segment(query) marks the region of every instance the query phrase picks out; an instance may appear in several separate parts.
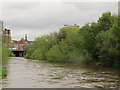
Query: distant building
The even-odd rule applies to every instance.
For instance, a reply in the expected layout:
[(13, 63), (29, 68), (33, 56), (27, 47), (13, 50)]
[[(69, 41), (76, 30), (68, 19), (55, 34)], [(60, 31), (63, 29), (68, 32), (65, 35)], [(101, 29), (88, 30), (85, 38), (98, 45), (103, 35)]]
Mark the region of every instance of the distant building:
[(6, 43), (10, 43), (11, 39), (11, 33), (10, 29), (4, 29), (3, 34), (3, 42)]
[(76, 24), (70, 25), (66, 25), (66, 24), (61, 28), (66, 27), (72, 26), (75, 27), (80, 28), (80, 26)]
[(5, 47), (9, 47), (9, 45), (11, 42), (11, 33), (10, 29), (3, 29), (3, 43)]
[(28, 41), (27, 38), (27, 34), (25, 34), (25, 39), (23, 38), (22, 37), (20, 41), (15, 40), (11, 40), (11, 43), (9, 49), (10, 49), (13, 50), (11, 49), (16, 50), (24, 50), (26, 45), (28, 44), (32, 44), (32, 41)]
[(76, 24), (72, 25), (73, 26), (79, 28), (80, 28), (80, 26)]

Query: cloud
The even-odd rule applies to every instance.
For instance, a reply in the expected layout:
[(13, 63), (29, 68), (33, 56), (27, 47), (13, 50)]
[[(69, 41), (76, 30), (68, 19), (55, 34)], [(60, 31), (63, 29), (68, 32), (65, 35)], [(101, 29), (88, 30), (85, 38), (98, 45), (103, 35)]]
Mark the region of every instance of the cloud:
[(99, 16), (104, 12), (110, 11), (113, 13), (117, 13), (117, 2), (107, 3), (108, 2), (101, 3), (97, 2), (99, 3), (90, 2), (92, 3), (85, 2), (87, 3), (80, 2), (76, 3), (66, 3), (62, 2), (56, 3), (55, 2), (49, 3), (44, 3), (40, 2), (30, 3), (26, 2), (28, 3), (3, 3), (3, 16), (4, 26), (12, 30), (12, 35), (13, 39), (19, 39), (25, 36), (23, 35), (27, 33), (30, 40), (34, 40), (35, 37), (40, 36), (44, 34), (47, 34), (51, 32), (58, 31), (59, 28), (65, 24), (72, 24), (76, 23), (82, 26), (87, 23), (90, 22), (96, 21)]

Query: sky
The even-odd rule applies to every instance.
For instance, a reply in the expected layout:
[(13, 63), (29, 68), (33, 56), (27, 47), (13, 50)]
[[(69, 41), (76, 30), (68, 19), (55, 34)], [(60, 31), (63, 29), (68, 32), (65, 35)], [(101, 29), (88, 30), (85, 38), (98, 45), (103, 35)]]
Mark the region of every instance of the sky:
[(45, 34), (48, 34), (52, 32), (59, 31), (59, 30), (63, 25), (68, 24), (66, 25), (77, 24), (81, 26), (79, 27), (81, 27), (87, 23), (90, 22), (96, 22), (98, 18), (102, 15), (102, 13), (109, 11), (113, 14), (117, 14), (118, 12), (118, 3), (116, 2), (5, 2), (7, 3), (2, 3), (2, 19), (4, 23), (4, 27), (11, 30), (12, 35), (12, 39), (16, 40), (20, 40), (22, 37), (23, 39), (26, 33), (28, 36), (28, 40), (33, 40), (37, 37), (41, 36)]

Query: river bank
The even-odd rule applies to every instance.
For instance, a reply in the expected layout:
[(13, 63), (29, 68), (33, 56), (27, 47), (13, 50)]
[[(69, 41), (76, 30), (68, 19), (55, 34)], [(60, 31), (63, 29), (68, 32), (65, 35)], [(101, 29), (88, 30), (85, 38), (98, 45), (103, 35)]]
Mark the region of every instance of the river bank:
[(7, 75), (7, 73), (6, 69), (5, 69), (1, 67), (0, 68), (0, 81), (3, 77), (4, 79)]
[(51, 63), (44, 61), (34, 60), (26, 59), (18, 57), (13, 57), (11, 58), (7, 68), (8, 74), (8, 76), (4, 79), (3, 80), (3, 87), (6, 88), (117, 88), (118, 86), (118, 75), (117, 71), (109, 69), (93, 69), (89, 67), (81, 67), (68, 65), (68, 66), (60, 64), (55, 63)]

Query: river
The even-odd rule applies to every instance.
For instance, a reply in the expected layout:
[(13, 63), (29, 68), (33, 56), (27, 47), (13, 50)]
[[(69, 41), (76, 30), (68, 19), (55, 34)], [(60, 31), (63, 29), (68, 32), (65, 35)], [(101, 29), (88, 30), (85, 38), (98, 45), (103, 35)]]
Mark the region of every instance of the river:
[(94, 69), (90, 67), (87, 67), (71, 65), (66, 64), (62, 65), (63, 64), (50, 63), (46, 61), (42, 61), (25, 59), (20, 57), (11, 57), (7, 68), (8, 72), (8, 76), (1, 82), (3, 83), (2, 86), (4, 88), (114, 88), (118, 87), (118, 74), (117, 70), (105, 69), (100, 69), (96, 68)]

